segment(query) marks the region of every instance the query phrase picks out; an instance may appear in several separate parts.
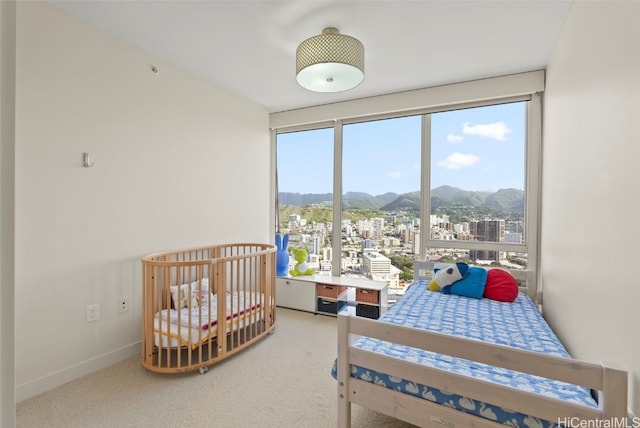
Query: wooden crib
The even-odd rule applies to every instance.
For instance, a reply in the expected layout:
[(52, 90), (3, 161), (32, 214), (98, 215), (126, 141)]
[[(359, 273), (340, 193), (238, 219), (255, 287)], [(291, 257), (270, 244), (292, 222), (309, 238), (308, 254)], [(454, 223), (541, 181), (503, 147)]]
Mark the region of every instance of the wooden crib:
[(276, 249), (273, 245), (250, 243), (236, 243), (153, 254), (142, 258), (142, 272), (143, 280), (142, 343), (141, 360), (144, 367), (152, 371), (164, 373), (174, 373), (199, 369), (201, 373), (207, 372), (209, 366), (244, 349), (274, 330), (276, 322), (275, 299), (275, 261)]

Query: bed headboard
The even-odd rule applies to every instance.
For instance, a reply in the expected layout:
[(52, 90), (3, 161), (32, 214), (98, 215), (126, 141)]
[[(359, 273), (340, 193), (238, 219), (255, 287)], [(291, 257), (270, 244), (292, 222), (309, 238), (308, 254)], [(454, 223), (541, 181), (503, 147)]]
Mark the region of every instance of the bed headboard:
[[(534, 272), (529, 270), (517, 270), (505, 268), (499, 268), (507, 271), (512, 274), (518, 283), (520, 291), (526, 293), (537, 305), (541, 305), (541, 293), (538, 293)], [(414, 261), (414, 280), (424, 280), (431, 281), (434, 267), (437, 268), (439, 264), (446, 264), (444, 263), (425, 261)], [(492, 269), (491, 267), (477, 266), (487, 269)]]

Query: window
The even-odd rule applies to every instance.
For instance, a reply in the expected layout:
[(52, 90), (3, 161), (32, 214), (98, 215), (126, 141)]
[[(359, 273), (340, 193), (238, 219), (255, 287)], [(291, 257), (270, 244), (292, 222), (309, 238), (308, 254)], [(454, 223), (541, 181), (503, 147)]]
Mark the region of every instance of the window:
[(344, 125), (342, 143), (342, 245), (341, 249), (343, 264), (340, 275), (351, 275), (386, 281), (389, 285), (389, 295), (393, 299), (404, 292), (404, 288), (412, 278), (403, 273), (401, 266), (415, 260), (416, 240), (419, 236), (421, 164), (421, 116), (410, 116)]
[(431, 132), (430, 145), (431, 152), (430, 173), (431, 194), (430, 233), (427, 239), (430, 260), (437, 261), (442, 257), (448, 258), (448, 251), (441, 252), (435, 249), (440, 241), (448, 241), (453, 245), (462, 242), (469, 245), (464, 258), (470, 263), (521, 269), (527, 257), (505, 248), (508, 243), (517, 246), (526, 243), (525, 196), (526, 166), (526, 102), (517, 102), (442, 112), (430, 115)]
[(280, 225), (283, 231), (291, 233), (290, 242), (303, 244), (318, 258), (317, 269), (335, 275), (356, 276), (389, 281), (391, 300), (403, 292), (403, 286), (412, 282), (413, 260), (450, 261), (461, 260), (469, 263), (535, 271), (536, 261), (530, 258), (536, 253), (537, 162), (539, 158), (537, 144), (529, 144), (530, 135), (539, 135), (539, 123), (533, 131), (528, 125), (530, 114), (530, 96), (504, 102), (418, 112), (409, 115), (337, 120), (333, 127), (293, 132), (276, 132), (277, 167)]
[(305, 248), (309, 251), (310, 267), (318, 271), (330, 272), (332, 268), (332, 242), (333, 216), (332, 200), (333, 186), (333, 147), (334, 141), (332, 128), (319, 129), (279, 134), (277, 140), (278, 221), (279, 232), (289, 234), (289, 248)]

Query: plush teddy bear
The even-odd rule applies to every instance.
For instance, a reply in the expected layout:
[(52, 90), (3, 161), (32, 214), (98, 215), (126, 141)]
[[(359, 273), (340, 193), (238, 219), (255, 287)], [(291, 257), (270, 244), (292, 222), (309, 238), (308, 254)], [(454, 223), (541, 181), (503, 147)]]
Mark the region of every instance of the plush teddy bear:
[(427, 288), (431, 291), (439, 291), (443, 288), (452, 284), (465, 277), (470, 267), (466, 263), (459, 262), (446, 266), (441, 269), (434, 269), (434, 275)]
[(294, 268), (294, 269), (289, 271), (291, 276), (312, 275), (315, 273), (315, 269), (311, 269), (307, 263), (308, 251), (302, 248), (292, 250), (293, 256), (297, 263)]

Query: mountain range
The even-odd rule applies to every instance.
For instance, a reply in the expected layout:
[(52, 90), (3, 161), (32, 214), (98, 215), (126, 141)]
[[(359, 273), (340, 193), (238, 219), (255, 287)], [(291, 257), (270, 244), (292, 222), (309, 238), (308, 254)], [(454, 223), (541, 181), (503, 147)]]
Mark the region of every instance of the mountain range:
[[(494, 191), (469, 191), (445, 185), (431, 190), (431, 198), (432, 212), (436, 212), (442, 208), (462, 207), (471, 208), (479, 208), (499, 211), (524, 212), (524, 191), (510, 188)], [(390, 193), (375, 196), (362, 192), (347, 192), (343, 198), (343, 209), (365, 209), (387, 211), (402, 210), (415, 212), (419, 211), (420, 199), (420, 192), (416, 191), (402, 194)], [(280, 205), (298, 206), (330, 205), (332, 201), (332, 193), (318, 194), (307, 194), (280, 192), (278, 196)]]

